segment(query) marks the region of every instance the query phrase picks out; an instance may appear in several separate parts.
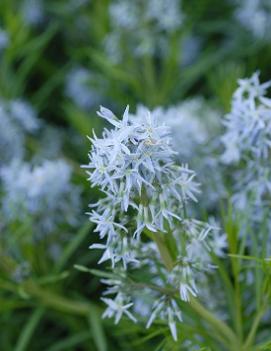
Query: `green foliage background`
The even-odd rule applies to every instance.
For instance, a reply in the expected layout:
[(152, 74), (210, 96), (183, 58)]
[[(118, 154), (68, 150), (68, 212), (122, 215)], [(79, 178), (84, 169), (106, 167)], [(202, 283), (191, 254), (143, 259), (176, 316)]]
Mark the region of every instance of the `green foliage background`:
[[(109, 0), (92, 0), (71, 10), (68, 0), (44, 0), (45, 20), (35, 27), (25, 24), (20, 11), (21, 0), (0, 0), (0, 26), (9, 34), (10, 42), (4, 53), (0, 54), (0, 98), (13, 99), (24, 96), (33, 105), (42, 119), (48, 123), (62, 128), (65, 132), (64, 156), (74, 168), (74, 182), (83, 186), (82, 208), (87, 210), (87, 204), (99, 196), (96, 190), (91, 190), (80, 165), (87, 162), (87, 153), (90, 146), (86, 136), (91, 134), (93, 127), (98, 134), (103, 127), (96, 115), (97, 105), (86, 112), (74, 104), (65, 94), (65, 79), (71, 67), (81, 65), (89, 69), (97, 75), (97, 90), (103, 85), (100, 104), (113, 107), (115, 112), (121, 112), (128, 103), (133, 110), (139, 102), (150, 107), (173, 104), (191, 96), (202, 95), (225, 112), (229, 110), (231, 97), (236, 85), (236, 80), (260, 69), (262, 81), (271, 78), (271, 43), (269, 39), (258, 40), (233, 20), (234, 4), (226, 0), (183, 0), (183, 7), (187, 17), (186, 25), (171, 37), (170, 51), (165, 55), (165, 59), (149, 56), (138, 59), (125, 49), (129, 36), (123, 41), (125, 60), (120, 64), (114, 64), (104, 51), (102, 43), (106, 34), (110, 30), (108, 14)], [(92, 233), (93, 227), (86, 216), (82, 216), (82, 222), (54, 266), (48, 264), (43, 248), (29, 247), (29, 255), (36, 255), (40, 261), (37, 273), (21, 283), (15, 283), (8, 278), (9, 263), (0, 246), (0, 351), (33, 351), (37, 350), (56, 351), (93, 351), (182, 350), (182, 343), (189, 335), (194, 333), (193, 327), (183, 324), (180, 343), (174, 343), (163, 325), (145, 331), (142, 324), (135, 325), (123, 320), (117, 327), (109, 320), (101, 320), (103, 307), (99, 300), (102, 288), (99, 282), (99, 277), (84, 271), (82, 267), (97, 268), (97, 252), (88, 251), (88, 246), (94, 241)], [(189, 33), (201, 36), (203, 44), (194, 63), (181, 67), (176, 59), (176, 42)], [(27, 141), (28, 158), (35, 154), (40, 140), (34, 138)], [(27, 233), (29, 229), (27, 224), (15, 228), (8, 234), (16, 238)], [(267, 340), (258, 350), (271, 350)], [(84, 29), (78, 29), (79, 21), (84, 21)], [(202, 345), (201, 351), (211, 349)], [(199, 320), (197, 328), (203, 328)], [(231, 231), (234, 237), (234, 224)]]

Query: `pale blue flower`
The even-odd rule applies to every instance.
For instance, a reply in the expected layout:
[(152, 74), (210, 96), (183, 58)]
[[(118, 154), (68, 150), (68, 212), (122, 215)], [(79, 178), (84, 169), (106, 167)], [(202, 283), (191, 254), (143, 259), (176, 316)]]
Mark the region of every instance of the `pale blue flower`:
[(235, 18), (239, 21), (241, 25), (251, 33), (258, 39), (267, 39), (269, 35), (271, 16), (271, 5), (269, 0), (238, 0), (236, 9), (235, 14)]
[[(179, 290), (181, 300), (188, 302), (191, 296), (197, 296), (199, 291), (197, 287), (198, 273), (210, 272), (213, 268), (210, 254), (213, 250), (215, 243), (212, 239), (212, 231), (219, 231), (216, 227), (189, 217), (187, 208), (191, 202), (196, 202), (199, 191), (199, 185), (195, 180), (195, 173), (186, 164), (178, 165), (174, 162), (177, 154), (171, 147), (170, 129), (157, 118), (155, 114), (145, 109), (135, 115), (131, 115), (127, 106), (120, 120), (108, 109), (101, 107), (97, 114), (111, 125), (112, 129), (105, 129), (100, 139), (94, 134), (91, 139), (92, 147), (89, 156), (90, 163), (85, 166), (92, 186), (98, 186), (105, 195), (95, 204), (89, 206), (95, 208), (89, 213), (91, 221), (97, 224), (96, 230), (103, 242), (93, 244), (90, 248), (104, 250), (98, 264), (110, 260), (114, 276), (118, 276), (120, 267), (125, 272), (141, 269), (148, 275), (148, 283), (164, 288)], [(129, 315), (128, 308), (132, 307), (139, 289), (136, 283), (121, 274), (121, 278), (105, 281), (110, 286), (107, 290), (107, 294), (116, 294), (115, 300), (103, 299), (109, 305), (103, 317), (114, 317), (117, 323), (124, 313), (134, 321), (134, 316)], [(156, 318), (167, 321), (173, 338), (177, 340), (176, 322), (182, 320), (180, 309), (173, 298), (143, 284), (142, 295), (147, 294), (153, 306), (147, 327), (151, 325)], [(141, 240), (142, 232), (149, 236), (168, 235), (171, 231), (171, 239), (175, 241), (178, 254), (177, 260), (170, 272), (163, 266), (158, 248), (154, 243)]]
[(156, 25), (160, 30), (165, 31), (172, 32), (178, 29), (182, 24), (184, 20), (184, 15), (181, 11), (181, 1), (177, 0), (147, 0), (146, 3), (146, 19), (152, 21), (156, 21)]
[(152, 312), (148, 321), (147, 324), (146, 328), (149, 328), (157, 317), (158, 317), (167, 322), (169, 326), (172, 336), (175, 341), (177, 341), (177, 335), (176, 322), (182, 322), (182, 315), (179, 307), (177, 303), (174, 298), (169, 298), (166, 296), (162, 296), (161, 298), (155, 301), (152, 308)]
[(169, 48), (169, 37), (182, 27), (185, 17), (182, 10), (180, 0), (168, 0), (164, 1), (156, 0), (147, 0), (144, 2), (135, 2), (127, 0), (117, 0), (109, 4), (109, 14), (111, 27), (109, 32), (104, 41), (104, 45), (106, 53), (114, 63), (119, 63), (125, 59), (125, 50), (128, 49), (123, 47), (123, 42), (129, 46), (129, 51), (138, 57), (148, 55), (153, 55), (158, 52), (163, 57)]
[(36, 113), (30, 104), (25, 101), (17, 99), (18, 100), (11, 100), (7, 108), (12, 118), (18, 122), (24, 129), (25, 130), (29, 132), (32, 132), (36, 130), (40, 127), (41, 121), (38, 120)]
[(122, 294), (119, 293), (115, 298), (114, 300), (112, 299), (106, 298), (102, 298), (100, 299), (108, 305), (108, 306), (104, 313), (103, 314), (103, 318), (107, 318), (106, 317), (110, 318), (115, 317), (115, 324), (117, 324), (120, 320), (123, 315), (125, 315), (134, 322), (137, 322), (136, 318), (135, 318), (129, 310), (133, 305), (133, 303), (126, 303)]
[[(214, 108), (201, 97), (196, 97), (184, 101), (174, 106), (170, 106), (166, 108), (161, 107), (157, 107), (151, 112), (160, 123), (165, 123), (170, 128), (171, 134), (171, 141), (180, 163), (188, 164), (196, 172), (201, 183), (202, 195), (198, 195), (200, 202), (200, 206), (207, 208), (212, 208), (216, 207), (218, 202), (226, 195), (226, 191), (223, 176), (223, 168), (216, 153), (220, 146), (218, 142), (218, 138), (221, 133), (220, 112)], [(139, 117), (146, 112), (147, 108), (139, 104), (135, 115)]]
[(17, 221), (23, 221), (29, 219), (34, 222), (38, 229), (36, 234), (39, 236), (54, 231), (59, 224), (68, 223), (71, 225), (76, 225), (78, 218), (76, 217), (79, 207), (79, 189), (71, 184), (71, 168), (64, 160), (48, 161), (44, 161), (41, 165), (32, 167), (31, 165), (17, 160), (6, 166), (2, 167), (0, 174), (0, 178), (3, 194), (1, 207), (6, 223)]
[(87, 110), (98, 104), (100, 100), (100, 94), (98, 93), (97, 84), (100, 78), (95, 76), (95, 74), (83, 67), (78, 66), (72, 69), (68, 74), (66, 80), (66, 86), (65, 91), (67, 96), (72, 99), (73, 103), (79, 107)]
[[(92, 171), (88, 171), (89, 179), (94, 186), (99, 185), (110, 200), (111, 204), (103, 213), (104, 199), (97, 204), (98, 210), (93, 212), (94, 223), (100, 215), (98, 230), (103, 237), (107, 231), (106, 226), (115, 222), (116, 214), (120, 211), (126, 212), (130, 206), (138, 211), (137, 227), (133, 234), (137, 236), (145, 227), (153, 231), (164, 230), (164, 223), (168, 222), (171, 226), (174, 218), (180, 220), (180, 216), (174, 212), (181, 203), (191, 200), (196, 201), (196, 195), (199, 191), (198, 184), (194, 181), (195, 173), (186, 166), (174, 166), (171, 159), (175, 153), (170, 146), (169, 131), (167, 127), (158, 123), (148, 111), (143, 116), (130, 118), (127, 107), (122, 120), (118, 120), (112, 112), (102, 107), (98, 114), (116, 128), (104, 131), (102, 140), (96, 137), (92, 138), (93, 148), (90, 157), (90, 164), (84, 167)], [(135, 198), (142, 195), (143, 188), (149, 204), (145, 206), (135, 203)], [(160, 183), (157, 190), (153, 184)], [(110, 220), (105, 218), (109, 216)]]
[(140, 15), (139, 8), (136, 2), (132, 2), (124, 0), (118, 0), (109, 5), (109, 12), (113, 25), (124, 29), (136, 29), (138, 24), (138, 16)]
[[(271, 151), (271, 99), (267, 96), (267, 92), (271, 85), (271, 81), (261, 84), (259, 80), (259, 72), (255, 72), (250, 78), (237, 81), (239, 85), (233, 96), (232, 104), (232, 108), (229, 114), (225, 116), (225, 132), (221, 139), (225, 147), (225, 151), (221, 159), (226, 163), (232, 166), (233, 182), (233, 194), (231, 198), (234, 208), (246, 218), (246, 224), (241, 226), (241, 235), (247, 234), (249, 225), (253, 231), (261, 233), (260, 227), (265, 226), (267, 233), (269, 224), (268, 213), (270, 206), (271, 184), (270, 151)], [(248, 237), (248, 244), (251, 248), (251, 243)]]
[(0, 54), (1, 52), (1, 51), (5, 49), (9, 44), (10, 38), (9, 40), (9, 36), (7, 32), (1, 28), (0, 29)]
[(238, 81), (239, 85), (233, 96), (231, 112), (225, 118), (224, 125), (225, 123), (226, 131), (222, 137), (222, 141), (225, 146), (225, 152), (221, 159), (227, 163), (236, 163), (247, 157), (257, 159), (267, 159), (271, 146), (271, 99), (266, 97), (267, 89), (271, 86), (271, 82), (267, 82), (262, 84), (259, 81), (259, 72), (255, 72), (250, 79), (242, 79)]
[(1, 154), (0, 167), (4, 164), (8, 163), (15, 159), (22, 159), (25, 151), (25, 140), (27, 135), (36, 133), (40, 127), (42, 122), (38, 119), (34, 110), (28, 103), (22, 100), (16, 99), (18, 100), (9, 100), (11, 101), (0, 100), (0, 122), (1, 126), (0, 133), (0, 152)]
[(31, 26), (35, 26), (39, 24), (44, 20), (45, 16), (44, 1), (42, 0), (23, 0), (21, 5), (21, 9), (22, 17), (25, 22), (26, 23)]

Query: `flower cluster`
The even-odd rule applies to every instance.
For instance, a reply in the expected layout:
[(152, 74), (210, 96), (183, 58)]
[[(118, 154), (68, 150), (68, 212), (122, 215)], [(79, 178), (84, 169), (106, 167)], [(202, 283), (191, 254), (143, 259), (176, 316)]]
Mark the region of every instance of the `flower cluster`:
[(271, 99), (266, 96), (267, 90), (271, 85), (271, 81), (261, 84), (259, 81), (259, 73), (257, 72), (247, 79), (242, 79), (238, 81), (239, 85), (233, 97), (231, 112), (225, 118), (224, 122), (226, 129), (225, 133), (222, 137), (222, 141), (225, 147), (225, 151), (221, 158), (226, 164), (243, 165), (236, 173), (236, 193), (234, 199), (239, 208), (245, 208), (250, 198), (256, 206), (261, 206), (268, 200), (271, 187), (271, 178), (269, 161), (271, 144)]
[(267, 90), (271, 85), (271, 81), (261, 84), (259, 81), (259, 73), (255, 72), (251, 78), (238, 80), (239, 86), (233, 96), (231, 112), (225, 118), (226, 133), (222, 138), (225, 148), (225, 152), (222, 159), (227, 163), (238, 163), (242, 159), (267, 159), (270, 151), (271, 124), (270, 117), (270, 113), (271, 99), (267, 98), (266, 94)]
[(101, 78), (97, 76), (88, 70), (82, 67), (75, 67), (68, 73), (66, 81), (66, 95), (79, 107), (83, 109), (87, 110), (94, 106), (100, 101), (100, 96), (97, 90), (97, 82), (101, 82)]
[[(219, 158), (215, 156), (218, 148), (217, 137), (220, 133), (220, 115), (219, 111), (213, 108), (202, 98), (198, 97), (185, 101), (177, 105), (166, 108), (160, 107), (155, 108), (152, 113), (160, 123), (166, 123), (170, 128), (172, 139), (173, 148), (178, 152), (178, 159), (182, 162), (188, 163), (200, 176), (200, 180), (203, 191), (200, 198), (203, 202), (205, 207), (211, 208), (215, 207), (219, 199), (223, 198), (226, 194), (222, 173), (222, 168), (219, 162)], [(137, 107), (136, 115), (141, 115), (146, 113), (146, 107), (142, 106)], [(210, 173), (210, 168), (213, 171)]]
[(0, 122), (1, 126), (0, 135), (0, 151), (1, 155), (0, 166), (5, 163), (9, 162), (14, 159), (22, 158), (24, 151), (25, 137), (27, 133), (35, 133), (39, 128), (41, 123), (37, 117), (35, 112), (29, 104), (22, 100), (13, 100), (9, 101), (0, 101)]
[(180, 209), (180, 204), (184, 204), (190, 199), (196, 200), (195, 195), (199, 192), (198, 185), (194, 180), (195, 173), (186, 166), (176, 166), (172, 160), (175, 153), (170, 147), (168, 135), (170, 130), (165, 126), (158, 124), (149, 112), (139, 118), (129, 119), (128, 107), (125, 112), (122, 121), (118, 121), (111, 111), (101, 107), (99, 115), (109, 121), (116, 129), (104, 131), (103, 139), (99, 139), (95, 136), (92, 140), (93, 148), (90, 154), (90, 162), (87, 168), (92, 170), (89, 174), (89, 179), (93, 186), (98, 186), (108, 195), (97, 203), (98, 211), (94, 210), (91, 214), (92, 220), (99, 225), (97, 229), (101, 234), (102, 238), (108, 235), (109, 242), (114, 239), (118, 231), (129, 232), (124, 218), (121, 225), (116, 222), (122, 212), (126, 213), (130, 207), (136, 212), (135, 229), (132, 237), (137, 238), (145, 228), (153, 232), (159, 231), (164, 232), (167, 225), (172, 228), (174, 219), (182, 220), (176, 212)]
[(243, 26), (253, 34), (256, 38), (260, 39), (264, 39), (268, 36), (270, 28), (271, 12), (270, 14), (271, 5), (269, 0), (243, 0), (237, 2), (238, 6), (236, 11), (235, 16), (241, 24)]
[[(38, 118), (35, 111), (30, 104), (21, 99), (6, 100), (2, 99), (0, 103), (0, 151), (1, 155), (0, 162), (0, 230), (1, 234), (0, 245), (4, 260), (9, 262), (5, 270), (8, 278), (19, 283), (31, 274), (40, 273), (40, 267), (37, 257), (46, 252), (46, 259), (51, 263), (59, 257), (65, 243), (70, 235), (68, 231), (70, 227), (74, 228), (79, 223), (80, 199), (80, 189), (72, 183), (71, 176), (72, 170), (69, 164), (60, 158), (61, 152), (62, 135), (58, 129), (47, 125)], [(34, 247), (36, 255), (31, 255), (29, 249), (30, 245)], [(33, 145), (36, 153), (32, 156)], [(36, 139), (39, 135), (39, 141), (36, 146)], [(54, 159), (49, 162), (48, 158)]]
[(0, 27), (0, 54), (2, 50), (3, 50), (8, 46), (9, 42), (9, 36), (7, 32)]
[[(136, 291), (141, 291), (141, 297), (145, 292), (151, 299), (153, 306), (147, 325), (148, 328), (155, 319), (167, 321), (174, 339), (177, 339), (176, 322), (182, 320), (177, 296), (185, 302), (198, 295), (197, 281), (198, 275), (213, 269), (209, 253), (215, 248), (211, 232), (217, 231), (217, 227), (190, 217), (188, 203), (197, 201), (196, 197), (199, 192), (199, 185), (195, 180), (195, 172), (189, 169), (187, 165), (178, 166), (175, 162), (176, 152), (172, 150), (169, 128), (163, 124), (153, 114), (146, 110), (138, 115), (130, 115), (127, 106), (121, 121), (108, 109), (102, 107), (98, 114), (115, 128), (104, 130), (102, 138), (91, 137), (92, 149), (89, 155), (90, 162), (86, 167), (92, 186), (98, 186), (105, 195), (95, 204), (90, 206), (95, 208), (90, 212), (90, 220), (97, 224), (96, 231), (104, 242), (95, 244), (90, 247), (105, 250), (99, 263), (110, 260), (115, 278), (105, 282), (110, 286), (106, 293), (116, 295), (115, 299), (103, 298), (108, 307), (104, 316), (114, 317), (117, 323), (123, 314), (135, 321), (135, 317), (128, 311), (138, 299)], [(143, 282), (129, 277), (135, 275), (141, 269), (146, 278)], [(217, 246), (225, 244), (217, 240), (215, 245), (218, 253), (224, 251)], [(142, 235), (147, 238), (151, 241), (143, 240)]]
[[(225, 118), (224, 122), (226, 130), (221, 139), (225, 147), (225, 151), (221, 159), (226, 163), (233, 166), (233, 181), (234, 183), (232, 200), (233, 204), (245, 221), (241, 227), (241, 234), (246, 235), (249, 227), (254, 231), (270, 233), (271, 224), (269, 217), (271, 186), (270, 154), (271, 144), (271, 99), (267, 97), (267, 90), (271, 85), (271, 81), (261, 84), (259, 81), (259, 73), (255, 72), (251, 78), (238, 80), (239, 86), (235, 92), (233, 98), (231, 112)], [(263, 245), (262, 249), (269, 255), (271, 251), (269, 240), (264, 244), (265, 240), (262, 235), (257, 238), (259, 241), (259, 248)], [(251, 239), (249, 235), (246, 242), (251, 249), (252, 246)]]
[(131, 46), (131, 50), (135, 55), (140, 56), (147, 54), (153, 54), (157, 51), (163, 52), (167, 45), (167, 36), (177, 31), (182, 25), (184, 20), (184, 16), (181, 10), (181, 2), (178, 0), (163, 1), (159, 0), (152, 0), (133, 2), (126, 0), (118, 0), (109, 5), (109, 12), (112, 28), (105, 41), (105, 49), (108, 55), (117, 63), (122, 59), (121, 54), (122, 50), (121, 47), (123, 39), (128, 33), (129, 37), (129, 42)]
[[(160, 107), (155, 108), (152, 113), (160, 123), (165, 123), (170, 127), (171, 131), (172, 143), (175, 149), (178, 153), (180, 159), (190, 163), (192, 158), (196, 156), (200, 149), (204, 147), (211, 139), (213, 137), (218, 134), (220, 125), (219, 122), (219, 111), (214, 110), (202, 97), (195, 97), (195, 98), (183, 101), (177, 105), (166, 108)], [(146, 107), (139, 105), (136, 112), (136, 115), (140, 115), (146, 113)]]
[(26, 163), (16, 160), (9, 165), (2, 167), (0, 173), (0, 182), (3, 194), (1, 206), (1, 211), (7, 223), (18, 221), (26, 221), (30, 219), (35, 227), (37, 238), (50, 233), (55, 230), (56, 226), (62, 223), (68, 223), (75, 226), (79, 205), (79, 190), (71, 184), (71, 168), (64, 160), (50, 161), (45, 161), (39, 166), (31, 167), (29, 163)]
[(45, 5), (43, 0), (23, 0), (20, 7), (21, 15), (23, 20), (27, 25), (34, 26), (38, 25), (44, 21), (45, 17)]

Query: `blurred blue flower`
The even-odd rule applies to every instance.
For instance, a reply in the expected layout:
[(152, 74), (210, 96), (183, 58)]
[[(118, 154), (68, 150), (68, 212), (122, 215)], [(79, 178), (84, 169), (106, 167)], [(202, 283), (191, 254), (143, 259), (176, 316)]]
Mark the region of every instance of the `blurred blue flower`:
[(87, 110), (97, 105), (100, 101), (100, 95), (97, 88), (99, 84), (98, 78), (90, 71), (82, 67), (74, 67), (68, 74), (66, 80), (66, 86), (65, 91), (67, 96), (72, 99), (73, 103), (79, 107), (83, 109)]
[(31, 106), (26, 102), (22, 100), (14, 100), (8, 101), (0, 100), (0, 122), (1, 126), (0, 133), (0, 151), (1, 153), (0, 168), (3, 164), (11, 162), (14, 159), (21, 159), (25, 152), (25, 138), (28, 133), (35, 133), (39, 129), (41, 122), (37, 117), (35, 112)]
[(236, 2), (237, 8), (235, 12), (235, 16), (242, 26), (252, 33), (257, 39), (265, 39), (269, 38), (269, 33), (271, 28), (270, 23), (271, 25), (271, 2), (268, 0), (242, 0)]
[(44, 20), (45, 14), (44, 4), (43, 0), (23, 0), (21, 4), (21, 11), (22, 17), (25, 22), (26, 23), (31, 26), (34, 26), (39, 24)]
[(2, 195), (1, 211), (5, 219), (6, 223), (18, 221), (25, 221), (30, 219), (34, 224), (37, 230), (35, 234), (38, 237), (56, 230), (57, 226), (63, 224), (76, 225), (78, 221), (78, 213), (80, 210), (80, 189), (71, 183), (71, 168), (64, 160), (48, 161), (44, 161), (41, 165), (32, 167), (31, 165), (17, 160), (6, 166), (2, 167), (0, 174), (0, 180), (2, 187), (3, 197)]
[(1, 51), (5, 49), (9, 44), (9, 37), (8, 33), (4, 30), (0, 28), (0, 54), (1, 52)]

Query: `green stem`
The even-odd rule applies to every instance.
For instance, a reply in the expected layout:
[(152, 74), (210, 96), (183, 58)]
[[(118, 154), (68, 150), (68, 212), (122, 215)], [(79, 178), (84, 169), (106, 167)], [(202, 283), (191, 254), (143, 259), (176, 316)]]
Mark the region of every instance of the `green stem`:
[[(234, 306), (235, 304), (234, 319), (235, 329), (240, 341), (244, 340), (243, 339), (243, 332), (242, 309), (241, 290), (240, 286), (239, 277), (240, 268), (239, 259), (235, 258), (236, 257), (231, 257), (231, 267), (233, 275), (234, 291)], [(230, 206), (230, 210), (229, 218), (226, 224), (226, 230), (230, 254), (234, 255), (239, 253), (238, 248), (238, 244), (237, 235), (238, 231), (231, 219), (233, 215), (232, 214), (232, 209)]]
[(38, 307), (33, 313), (32, 315), (23, 329), (16, 344), (14, 351), (23, 351), (27, 350), (30, 340), (34, 333), (36, 328), (43, 316), (44, 312), (44, 308), (42, 307)]
[[(241, 347), (239, 342), (236, 336), (232, 330), (222, 321), (218, 319), (195, 299), (191, 297), (191, 305), (190, 303), (191, 308), (207, 322), (221, 335), (225, 338), (224, 344), (227, 348), (230, 344), (231, 350), (240, 351)], [(155, 241), (157, 245), (162, 259), (166, 267), (170, 272), (174, 266), (174, 262), (166, 245), (160, 233), (153, 233), (149, 231), (144, 232)], [(168, 293), (176, 295), (177, 291), (173, 289), (162, 289)]]
[(32, 297), (37, 297), (43, 305), (51, 307), (62, 312), (70, 313), (74, 314), (88, 317), (90, 312), (93, 310), (94, 306), (88, 303), (75, 301), (58, 295), (53, 292), (47, 290), (38, 286), (32, 281), (28, 281), (22, 286), (25, 292)]
[[(240, 344), (236, 336), (229, 326), (228, 326), (222, 321), (218, 319), (209, 311), (197, 300), (194, 298), (190, 298), (190, 303), (189, 305), (192, 309), (195, 312), (203, 318), (208, 324), (214, 328), (218, 334), (214, 334), (214, 337), (220, 340), (228, 348), (230, 344), (231, 350), (240, 351), (241, 349)], [(139, 283), (133, 282), (131, 279), (131, 283), (135, 289), (142, 289), (146, 288), (146, 287), (159, 292), (163, 294), (175, 297), (175, 296), (179, 297), (179, 293), (177, 289), (165, 288), (154, 285), (153, 284)]]
[(171, 271), (174, 267), (174, 262), (172, 258), (169, 250), (166, 245), (166, 244), (163, 236), (164, 235), (158, 232), (154, 233), (149, 230), (146, 228), (145, 227), (144, 232), (151, 240), (155, 242), (157, 246), (162, 260), (164, 264), (168, 271)]
[(225, 337), (227, 341), (226, 341), (225, 345), (231, 349), (232, 350), (240, 351), (241, 349), (240, 344), (236, 336), (229, 326), (222, 321), (218, 319), (210, 312), (195, 299), (191, 297), (190, 301), (191, 301), (190, 305), (194, 311), (198, 314), (207, 322), (214, 327), (214, 330), (218, 331), (221, 335)]
[(243, 336), (242, 317), (242, 305), (240, 297), (241, 296), (239, 280), (238, 275), (238, 273), (236, 277), (235, 275), (235, 296), (236, 314), (236, 322), (235, 320), (236, 326), (236, 331), (241, 341), (242, 339), (243, 341)]
[(253, 343), (258, 327), (262, 317), (266, 310), (266, 304), (263, 304), (262, 307), (256, 315), (250, 330), (248, 335), (245, 341), (244, 348), (244, 350), (249, 350), (249, 348)]
[(87, 222), (80, 229), (76, 234), (74, 238), (64, 250), (55, 267), (55, 272), (58, 273), (61, 271), (70, 258), (74, 253), (75, 251), (80, 245), (90, 231), (94, 224)]
[(162, 259), (167, 270), (170, 271), (174, 268), (174, 263), (172, 259), (169, 251), (165, 243), (164, 239), (160, 233), (156, 233), (153, 235), (153, 239), (157, 246)]

